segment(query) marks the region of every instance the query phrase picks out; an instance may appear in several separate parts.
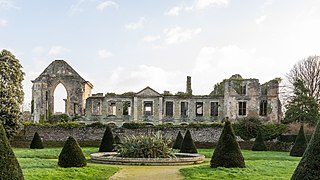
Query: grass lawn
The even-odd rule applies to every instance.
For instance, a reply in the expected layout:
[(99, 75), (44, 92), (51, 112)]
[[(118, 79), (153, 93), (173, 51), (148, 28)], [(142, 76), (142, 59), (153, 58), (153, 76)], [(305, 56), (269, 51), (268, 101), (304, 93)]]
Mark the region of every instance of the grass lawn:
[[(291, 157), (288, 152), (272, 152), (266, 151), (262, 152), (243, 150), (242, 152), (245, 159), (246, 168), (211, 168), (208, 162), (206, 165), (189, 168), (179, 170), (186, 179), (228, 179), (232, 180), (239, 179), (243, 180), (248, 179), (249, 180), (257, 179), (261, 180), (268, 179), (290, 179), (293, 172), (300, 160), (300, 157)], [(213, 150), (204, 149), (200, 149), (198, 152), (205, 155), (207, 159), (212, 157)]]
[[(72, 179), (107, 179), (119, 170), (114, 166), (109, 166), (97, 164), (89, 163), (87, 167), (79, 168), (62, 168), (57, 165), (58, 157), (62, 148), (56, 148), (34, 149), (18, 149), (17, 147), (14, 151), (22, 168), (24, 176), (26, 180), (37, 179), (55, 179), (59, 180)], [(88, 159), (91, 153), (98, 152), (98, 148), (82, 148), (83, 151), (87, 159)]]

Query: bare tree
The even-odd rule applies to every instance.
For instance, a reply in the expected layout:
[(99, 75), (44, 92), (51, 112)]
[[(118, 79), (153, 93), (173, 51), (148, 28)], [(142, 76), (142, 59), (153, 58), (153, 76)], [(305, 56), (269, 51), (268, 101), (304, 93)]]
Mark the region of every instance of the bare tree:
[(288, 74), (286, 76), (288, 80), (288, 82), (292, 85), (298, 80), (304, 81), (303, 82), (305, 86), (308, 90), (309, 96), (315, 97), (314, 98), (318, 101), (316, 102), (320, 102), (320, 56), (310, 56), (306, 59), (304, 59), (295, 64)]

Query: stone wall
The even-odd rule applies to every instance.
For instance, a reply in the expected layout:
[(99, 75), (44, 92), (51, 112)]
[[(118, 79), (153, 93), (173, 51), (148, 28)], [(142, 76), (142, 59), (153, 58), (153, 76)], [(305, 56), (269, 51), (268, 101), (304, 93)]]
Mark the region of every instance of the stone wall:
[[(69, 129), (57, 127), (41, 127), (31, 126), (24, 129), (20, 134), (20, 138), (31, 141), (33, 137), (35, 132), (38, 132), (41, 137), (44, 141), (65, 141), (69, 136), (73, 136), (75, 138), (79, 141), (94, 141), (101, 140), (104, 134), (105, 128), (96, 128), (92, 127), (78, 128)], [(150, 135), (159, 131), (160, 131), (162, 135), (166, 137), (175, 139), (179, 130), (184, 135), (187, 129), (183, 128), (164, 128), (161, 130), (154, 128), (133, 129), (117, 128), (112, 129), (114, 135), (118, 135), (121, 138), (132, 135)], [(188, 128), (191, 132), (193, 139), (197, 142), (210, 143), (217, 142), (222, 131), (222, 128)]]

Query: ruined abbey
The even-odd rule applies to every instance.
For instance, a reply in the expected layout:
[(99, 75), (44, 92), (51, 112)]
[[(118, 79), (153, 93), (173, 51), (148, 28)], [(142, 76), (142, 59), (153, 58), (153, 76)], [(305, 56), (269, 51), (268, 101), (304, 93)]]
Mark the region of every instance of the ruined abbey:
[(100, 122), (105, 124), (112, 123), (120, 126), (124, 123), (133, 122), (150, 124), (154, 125), (159, 124), (186, 124), (194, 122), (208, 123), (222, 120), (226, 118), (233, 120), (245, 117), (258, 117), (265, 122), (279, 122), (281, 114), (281, 104), (279, 98), (279, 83), (277, 79), (272, 80), (261, 85), (258, 79), (251, 78), (246, 80), (239, 75), (234, 75), (228, 79), (224, 80), (215, 86), (214, 90), (209, 95), (194, 95), (192, 92), (191, 81), (191, 77), (187, 77), (186, 86), (186, 91), (173, 94), (167, 91), (160, 93), (149, 87), (147, 87), (138, 92), (129, 92), (121, 94), (110, 93), (102, 94), (104, 93), (91, 94), (93, 86), (90, 82), (85, 80), (68, 64), (62, 60), (54, 60), (33, 82), (32, 91), (33, 121), (38, 122), (42, 120), (47, 121), (49, 117), (53, 114), (54, 106), (54, 91), (57, 85), (61, 83), (66, 88), (67, 94), (65, 101), (65, 113), (72, 117), (79, 117), (80, 121), (86, 123)]

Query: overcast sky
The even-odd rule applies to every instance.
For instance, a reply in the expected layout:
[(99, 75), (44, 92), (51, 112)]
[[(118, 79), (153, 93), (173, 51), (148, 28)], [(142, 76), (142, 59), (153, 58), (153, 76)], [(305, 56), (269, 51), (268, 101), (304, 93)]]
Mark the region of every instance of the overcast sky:
[[(186, 75), (192, 76), (192, 87), (194, 94), (209, 94), (213, 89), (214, 84), (234, 74), (240, 74), (245, 78), (257, 78), (263, 83), (276, 77), (284, 77), (296, 62), (311, 55), (320, 55), (320, 1), (316, 0), (143, 0), (67, 0), (28, 1), (22, 0), (0, 0), (0, 49), (6, 49), (14, 53), (24, 67), (25, 77), (24, 86), (26, 103), (31, 102), (31, 80), (35, 79), (54, 59), (65, 59), (83, 78), (91, 82), (94, 86), (93, 93), (104, 92), (112, 92), (121, 93), (129, 91), (137, 92), (144, 88), (149, 86), (161, 93), (166, 89), (174, 93), (185, 90)], [(59, 98), (61, 93), (65, 93), (63, 89), (59, 88), (56, 93)]]

